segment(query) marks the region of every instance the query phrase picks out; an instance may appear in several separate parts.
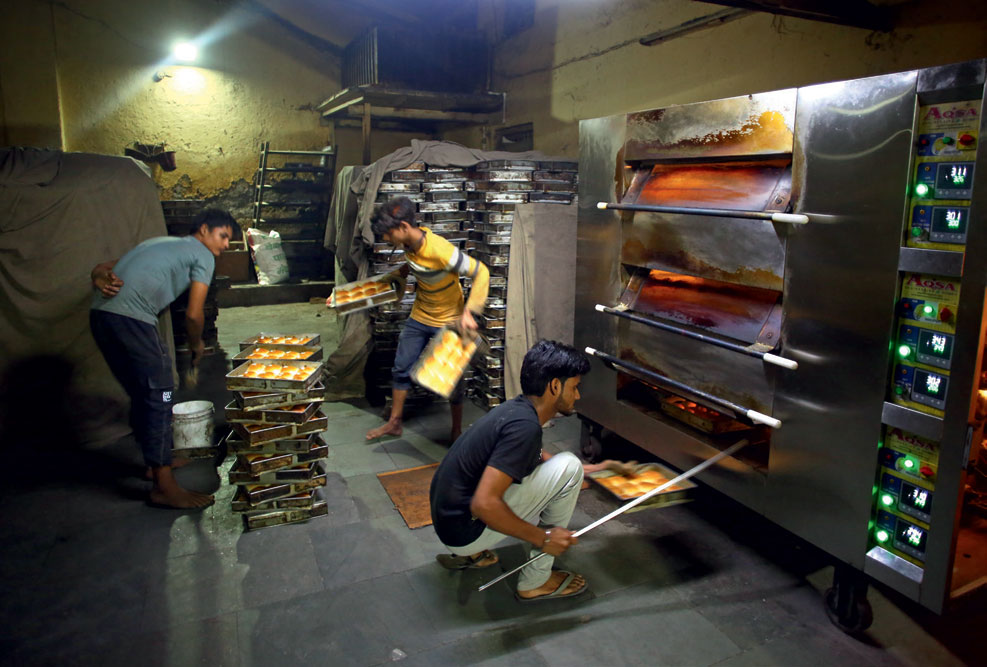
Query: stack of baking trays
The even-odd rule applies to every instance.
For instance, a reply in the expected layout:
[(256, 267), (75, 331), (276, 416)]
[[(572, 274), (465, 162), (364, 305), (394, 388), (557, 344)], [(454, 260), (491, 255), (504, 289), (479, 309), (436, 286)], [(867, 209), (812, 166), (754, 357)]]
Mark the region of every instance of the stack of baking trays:
[(240, 352), (233, 357), (234, 368), (226, 377), (227, 387), (235, 396), (225, 409), (225, 416), (232, 429), (226, 439), (227, 450), (237, 458), (229, 473), (229, 483), (237, 487), (232, 502), (232, 512), (241, 513), (246, 530), (302, 521), (327, 514), (327, 504), (319, 490), (326, 482), (325, 460), (329, 451), (321, 435), (327, 428), (327, 418), (320, 409), (324, 396), (322, 351), (318, 334), (261, 333), (240, 343)]

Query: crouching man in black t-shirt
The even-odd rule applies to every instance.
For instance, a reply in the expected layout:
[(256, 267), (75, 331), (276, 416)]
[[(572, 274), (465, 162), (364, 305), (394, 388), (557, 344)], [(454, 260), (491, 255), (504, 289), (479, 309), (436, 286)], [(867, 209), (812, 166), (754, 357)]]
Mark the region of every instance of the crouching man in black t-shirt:
[[(559, 342), (540, 340), (525, 354), (520, 376), (523, 394), (494, 408), (457, 439), (437, 469), (430, 488), (431, 513), (436, 533), (445, 546), (456, 555), (438, 555), (439, 563), (450, 569), (484, 567), (497, 563), (497, 555), (488, 549), (509, 535), (532, 544), (530, 558), (542, 552), (550, 554), (521, 569), (515, 597), (522, 602), (580, 595), (588, 587), (582, 575), (552, 570), (553, 560), (579, 541), (566, 527), (576, 504), (585, 468), (575, 455), (565, 452), (550, 456), (542, 453), (542, 425), (558, 413), (572, 415), (582, 376), (591, 368), (585, 354)], [(593, 471), (603, 466), (586, 466)]]

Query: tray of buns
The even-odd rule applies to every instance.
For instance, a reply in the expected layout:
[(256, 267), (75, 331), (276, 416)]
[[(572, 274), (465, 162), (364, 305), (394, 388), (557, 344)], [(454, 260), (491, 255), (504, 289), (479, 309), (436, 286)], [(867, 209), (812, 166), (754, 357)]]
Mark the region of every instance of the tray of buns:
[(300, 392), (311, 388), (322, 376), (322, 363), (306, 361), (281, 359), (279, 360), (250, 360), (243, 363), (226, 375), (226, 388), (232, 391), (243, 390), (247, 391), (264, 389), (288, 392)]
[(317, 361), (322, 359), (323, 354), (321, 346), (304, 346), (277, 344), (258, 344), (244, 348), (231, 359), (235, 361), (254, 360), (298, 360)]
[(411, 370), (411, 377), (417, 384), (445, 398), (451, 396), (478, 347), (478, 340), (465, 338), (452, 328), (442, 328), (432, 338)]
[(252, 475), (257, 475), (267, 472), (289, 467), (327, 457), (328, 453), (328, 446), (319, 439), (312, 439), (311, 444), (311, 449), (307, 452), (256, 453), (252, 454), (244, 454), (240, 456), (234, 469)]
[(262, 332), (239, 343), (240, 351), (256, 345), (295, 346), (290, 349), (296, 349), (300, 346), (315, 347), (320, 345), (320, 335), (316, 333), (303, 333), (299, 334), (279, 333), (266, 333)]
[(328, 419), (320, 410), (316, 410), (310, 418), (302, 423), (247, 423), (233, 422), (231, 426), (245, 442), (251, 445), (257, 445), (268, 441), (281, 440), (323, 431), (328, 427)]
[[(588, 477), (608, 493), (620, 501), (628, 501), (639, 497), (678, 476), (677, 472), (658, 463), (648, 463), (637, 465), (633, 476), (622, 475), (610, 470), (589, 473)], [(685, 480), (670, 487), (628, 511), (631, 512), (658, 506), (664, 507), (687, 502), (691, 499), (689, 494), (697, 485), (689, 480)]]
[(373, 277), (339, 286), (336, 286), (326, 302), (327, 307), (335, 309), (339, 313), (350, 313), (398, 300), (403, 294), (397, 290), (401, 283), (385, 272)]
[(271, 455), (285, 453), (307, 453), (317, 446), (321, 446), (323, 442), (318, 433), (305, 434), (298, 436), (252, 444), (242, 438), (237, 431), (233, 430), (226, 437), (224, 441), (228, 452), (232, 454), (262, 454)]

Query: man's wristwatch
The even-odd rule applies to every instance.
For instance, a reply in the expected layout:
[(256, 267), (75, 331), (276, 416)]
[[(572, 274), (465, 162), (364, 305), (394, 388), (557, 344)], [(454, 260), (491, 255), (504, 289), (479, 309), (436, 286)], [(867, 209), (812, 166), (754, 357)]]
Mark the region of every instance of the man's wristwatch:
[(547, 546), (551, 541), (551, 529), (546, 529), (545, 532), (545, 538), (541, 546), (541, 549), (544, 550), (545, 546)]

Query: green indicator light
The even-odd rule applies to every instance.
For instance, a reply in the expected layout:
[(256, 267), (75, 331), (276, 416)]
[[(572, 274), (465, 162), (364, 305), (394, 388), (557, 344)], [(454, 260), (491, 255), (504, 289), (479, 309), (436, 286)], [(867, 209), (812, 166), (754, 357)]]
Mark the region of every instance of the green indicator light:
[(878, 530), (875, 535), (876, 538), (879, 543), (883, 543), (887, 542), (890, 536), (888, 532), (884, 530)]
[(923, 234), (923, 229), (920, 227), (915, 226), (911, 228), (911, 235), (914, 237), (919, 237)]
[(910, 346), (906, 345), (901, 345), (898, 349), (898, 353), (901, 358), (906, 358), (910, 355), (911, 351)]
[(902, 395), (906, 392), (905, 391), (904, 387), (900, 385), (896, 385), (895, 387), (895, 391), (896, 395)]
[(886, 493), (881, 496), (881, 500), (882, 504), (886, 506), (890, 506), (894, 504), (894, 498), (889, 494)]
[(903, 461), (903, 466), (908, 469), (914, 468), (915, 464), (914, 460), (907, 458)]
[(927, 304), (922, 307), (922, 314), (926, 317), (934, 317), (936, 312), (936, 308), (932, 305)]
[(929, 189), (928, 185), (920, 183), (915, 186), (915, 191), (916, 195), (922, 197), (929, 193)]

